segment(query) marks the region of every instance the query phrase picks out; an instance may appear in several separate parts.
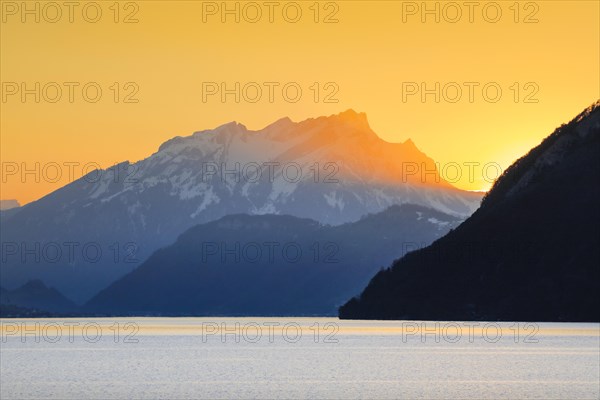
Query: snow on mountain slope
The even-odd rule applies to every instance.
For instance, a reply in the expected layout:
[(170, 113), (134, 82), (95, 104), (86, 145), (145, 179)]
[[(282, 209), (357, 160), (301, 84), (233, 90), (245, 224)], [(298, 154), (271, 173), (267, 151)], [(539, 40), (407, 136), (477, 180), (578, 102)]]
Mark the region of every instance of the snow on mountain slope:
[[(199, 206), (188, 216), (205, 220), (215, 219), (199, 215), (204, 211), (215, 211), (231, 198), (236, 198), (237, 210), (252, 213), (284, 213), (315, 218), (325, 223), (337, 224), (357, 219), (366, 213), (379, 211), (393, 204), (414, 203), (432, 207), (448, 213), (464, 216), (470, 215), (478, 205), (479, 195), (456, 190), (436, 173), (434, 162), (417, 149), (411, 140), (401, 144), (388, 143), (378, 138), (368, 125), (365, 115), (350, 111), (338, 115), (308, 120), (297, 124), (287, 119), (280, 120), (260, 131), (248, 131), (245, 126), (234, 122), (223, 125), (213, 130), (197, 132), (188, 137), (177, 137), (162, 144), (158, 152), (144, 160), (126, 167), (127, 171), (120, 174), (128, 176), (115, 184), (115, 173), (102, 174), (101, 181), (85, 184), (86, 197), (104, 202), (116, 201), (130, 193), (139, 195), (159, 187), (171, 196), (183, 201), (194, 200)], [(294, 209), (295, 197), (302, 189), (311, 191), (319, 200), (321, 209)], [(344, 204), (354, 204), (356, 212), (343, 212)], [(423, 178), (422, 171), (428, 171)]]

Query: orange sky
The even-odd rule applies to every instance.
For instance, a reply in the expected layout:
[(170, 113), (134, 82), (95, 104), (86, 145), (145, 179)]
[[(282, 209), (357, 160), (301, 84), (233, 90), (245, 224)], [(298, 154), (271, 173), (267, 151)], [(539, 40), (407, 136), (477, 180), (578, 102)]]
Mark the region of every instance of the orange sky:
[[(60, 14), (45, 2), (27, 2), (32, 10), (38, 3), (40, 23), (34, 14), (22, 14), (22, 3), (2, 1), (0, 76), (2, 82), (0, 154), (3, 170), (0, 198), (30, 202), (69, 182), (69, 163), (80, 163), (72, 172), (81, 177), (82, 164), (108, 166), (123, 160), (135, 161), (153, 153), (164, 140), (236, 120), (256, 130), (285, 115), (295, 120), (336, 113), (350, 108), (367, 113), (372, 129), (389, 142), (412, 139), (420, 149), (443, 165), (453, 162), (497, 163), (503, 168), (600, 97), (600, 10), (598, 1), (554, 1), (520, 2), (514, 8), (514, 1), (476, 2), (471, 17), (465, 3), (427, 2), (431, 11), (438, 4), (440, 22), (433, 13), (422, 15), (421, 2), (367, 1), (318, 2), (275, 2), (271, 23), (265, 2), (239, 2), (240, 22), (231, 13), (221, 22), (221, 2), (181, 1), (120, 2), (117, 17), (113, 1), (99, 2), (102, 15), (94, 24), (95, 8), (79, 1), (73, 11), (73, 22), (69, 22), (69, 10), (63, 7)], [(232, 94), (222, 102), (220, 96), (203, 93), (207, 82), (226, 83), (229, 88), (257, 81), (263, 96), (254, 103), (255, 86), (249, 85), (237, 104)], [(469, 180), (466, 167), (456, 186), (471, 190), (486, 189), (490, 184), (483, 179), (482, 169), (476, 169), (475, 179)], [(418, 88), (423, 81), (431, 89), (440, 82), (440, 102), (436, 103), (434, 94), (408, 96), (405, 90)], [(82, 86), (93, 81), (103, 92), (96, 104), (83, 99)], [(280, 88), (293, 81), (302, 89), (302, 96), (293, 104), (293, 84), (287, 101)], [(39, 183), (34, 175), (6, 174), (12, 167), (35, 169), (35, 163), (40, 163)], [(32, 93), (21, 99), (21, 82), (31, 89), (40, 81), (40, 103)], [(264, 82), (276, 82), (273, 103)], [(137, 103), (124, 103), (126, 95), (136, 90)], [(56, 169), (50, 163), (61, 165), (62, 178), (53, 183)], [(498, 102), (491, 102), (496, 86), (503, 90)], [(336, 90), (335, 103), (324, 102), (326, 95)], [(69, 88), (63, 82), (73, 82), (73, 101), (69, 102)], [(254, 3), (261, 7), (261, 19), (251, 22), (257, 15)], [(469, 86), (463, 82), (473, 82), (473, 102), (469, 98)], [(94, 96), (94, 85), (88, 85), (88, 100)], [(53, 104), (57, 86), (63, 95)], [(294, 22), (297, 4), (303, 14)], [(454, 103), (457, 85), (463, 93)], [(500, 5), (501, 17), (496, 17), (496, 4)], [(115, 103), (115, 81), (120, 90)], [(128, 15), (138, 22), (124, 23)], [(481, 90), (488, 83), (487, 99)], [(455, 3), (461, 7), (459, 19)], [(316, 86), (320, 95), (315, 103)], [(237, 2), (228, 2), (232, 10)]]

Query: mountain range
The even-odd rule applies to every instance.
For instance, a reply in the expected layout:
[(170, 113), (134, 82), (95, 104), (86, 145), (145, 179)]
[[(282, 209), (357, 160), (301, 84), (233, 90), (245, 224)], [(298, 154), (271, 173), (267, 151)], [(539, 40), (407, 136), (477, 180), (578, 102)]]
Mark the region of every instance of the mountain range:
[(464, 219), (479, 206), (482, 194), (458, 190), (439, 176), (434, 161), (422, 152), (409, 140), (403, 143), (389, 143), (379, 138), (370, 128), (365, 115), (351, 110), (339, 114), (295, 123), (285, 117), (259, 131), (252, 131), (235, 121), (211, 130), (199, 131), (188, 137), (176, 137), (162, 144), (156, 153), (135, 163), (124, 162), (104, 170), (96, 170), (36, 201), (0, 214), (3, 250), (0, 285), (11, 290), (33, 279), (39, 279), (81, 304), (106, 287), (130, 272), (157, 250), (174, 242), (178, 236), (191, 227), (236, 214), (262, 215), (269, 214), (308, 218), (321, 224), (338, 225), (356, 221), (370, 213), (382, 212), (391, 206), (410, 203), (434, 209)]
[(157, 251), (140, 266), (102, 291), (85, 305), (85, 311), (94, 314), (119, 315), (290, 316), (315, 315), (335, 315), (339, 306), (350, 296), (359, 291), (379, 269), (410, 250), (425, 246), (457, 226), (462, 219), (422, 206), (403, 205), (391, 207), (380, 213), (368, 215), (358, 221), (337, 226), (324, 225), (312, 220), (284, 215), (233, 215), (193, 227), (181, 235), (175, 243)]

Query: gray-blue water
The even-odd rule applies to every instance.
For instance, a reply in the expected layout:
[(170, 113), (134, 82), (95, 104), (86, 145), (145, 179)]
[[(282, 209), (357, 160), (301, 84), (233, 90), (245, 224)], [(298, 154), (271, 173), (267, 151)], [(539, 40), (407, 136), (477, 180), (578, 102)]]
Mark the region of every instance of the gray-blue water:
[(87, 319), (1, 320), (0, 365), (0, 399), (53, 398), (62, 399), (295, 398), (375, 398), (478, 399), (485, 398), (598, 399), (600, 395), (600, 324), (527, 323), (506, 323), (342, 321), (322, 318), (135, 318), (131, 319)]

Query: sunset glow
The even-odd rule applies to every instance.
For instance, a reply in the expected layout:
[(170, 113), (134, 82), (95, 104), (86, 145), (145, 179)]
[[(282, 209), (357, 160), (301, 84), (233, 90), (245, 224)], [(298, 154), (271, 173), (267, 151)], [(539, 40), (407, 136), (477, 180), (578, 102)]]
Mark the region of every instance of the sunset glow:
[[(129, 9), (122, 2), (119, 15), (104, 2), (102, 18), (96, 23), (86, 22), (77, 8), (70, 24), (66, 8), (59, 22), (34, 21), (35, 16), (25, 16), (27, 23), (21, 23), (21, 10), (4, 1), (1, 29), (1, 78), (2, 82), (1, 157), (8, 169), (18, 165), (19, 171), (3, 169), (2, 198), (31, 202), (68, 183), (70, 170), (79, 178), (84, 168), (107, 167), (124, 160), (136, 161), (153, 154), (164, 141), (235, 120), (257, 130), (285, 115), (296, 121), (351, 109), (366, 113), (372, 130), (385, 141), (403, 143), (408, 139), (443, 167), (455, 162), (464, 168), (454, 185), (469, 190), (488, 190), (496, 173), (483, 174), (482, 167), (491, 162), (504, 169), (557, 126), (599, 98), (599, 4), (595, 1), (546, 1), (537, 3), (538, 10), (519, 2), (518, 13), (509, 2), (502, 2), (502, 17), (496, 22), (487, 22), (481, 8), (476, 8), (469, 23), (469, 9), (462, 7), (462, 17), (454, 23), (455, 11), (435, 2), (427, 3), (433, 11), (437, 4), (440, 21), (420, 10), (420, 2), (354, 1), (318, 4), (318, 14), (311, 3), (301, 1), (303, 16), (297, 23), (288, 22), (277, 8), (270, 23), (266, 7), (259, 21), (252, 23), (255, 13), (238, 2), (240, 22), (235, 22), (236, 15), (223, 14), (218, 2), (178, 2), (144, 1)], [(92, 81), (102, 88), (102, 97), (95, 103), (84, 100), (81, 88)], [(302, 97), (294, 103), (280, 89), (292, 81), (302, 89)], [(225, 90), (232, 90), (239, 81), (239, 103), (231, 93), (224, 100), (213, 90), (225, 82)], [(32, 93), (21, 98), (21, 89), (34, 90), (39, 81), (39, 104)], [(497, 103), (489, 100), (498, 86), (503, 92)], [(63, 82), (75, 82), (73, 103), (69, 98), (69, 88)], [(477, 163), (471, 179), (463, 163)], [(276, 82), (272, 100), (265, 82)], [(422, 99), (420, 89), (434, 90), (439, 82), (439, 88)], [(55, 179), (54, 162), (61, 166), (60, 176)], [(54, 103), (57, 87), (61, 87), (62, 97)], [(486, 95), (481, 89), (492, 82)], [(39, 171), (21, 176), (23, 170)], [(256, 100), (258, 85), (263, 95)], [(472, 102), (468, 87), (474, 88)], [(49, 19), (55, 11), (46, 10)]]

